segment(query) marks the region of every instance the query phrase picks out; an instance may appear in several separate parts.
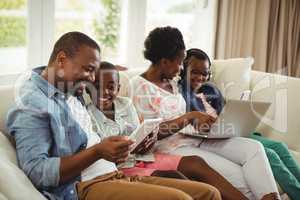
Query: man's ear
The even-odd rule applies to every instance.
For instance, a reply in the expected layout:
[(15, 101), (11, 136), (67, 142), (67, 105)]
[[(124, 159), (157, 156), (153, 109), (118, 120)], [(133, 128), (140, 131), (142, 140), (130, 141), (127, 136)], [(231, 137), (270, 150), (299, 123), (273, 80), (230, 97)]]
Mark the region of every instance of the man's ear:
[(64, 51), (60, 51), (60, 53), (59, 51), (56, 57), (56, 59), (57, 65), (61, 68), (63, 68), (64, 64), (66, 61), (67, 57), (65, 52)]
[(164, 66), (168, 65), (169, 61), (168, 59), (164, 58), (163, 57), (160, 61), (160, 65)]

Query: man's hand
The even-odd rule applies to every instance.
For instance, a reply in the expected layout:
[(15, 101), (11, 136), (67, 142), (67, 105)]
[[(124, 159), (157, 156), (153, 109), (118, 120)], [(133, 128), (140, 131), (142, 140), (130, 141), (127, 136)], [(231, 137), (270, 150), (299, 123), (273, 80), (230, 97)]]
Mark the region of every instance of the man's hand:
[(125, 162), (128, 157), (129, 153), (130, 147), (134, 142), (128, 139), (128, 137), (120, 136), (111, 136), (101, 141), (101, 143), (95, 145), (95, 148), (99, 156), (104, 159), (112, 162), (119, 163)]

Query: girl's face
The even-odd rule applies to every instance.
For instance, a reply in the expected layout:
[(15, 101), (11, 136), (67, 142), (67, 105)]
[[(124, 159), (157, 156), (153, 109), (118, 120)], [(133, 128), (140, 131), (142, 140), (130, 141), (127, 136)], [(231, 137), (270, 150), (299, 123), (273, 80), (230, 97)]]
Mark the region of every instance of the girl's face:
[(194, 57), (191, 57), (189, 62), (188, 65), (187, 76), (190, 81), (189, 83), (192, 90), (196, 90), (201, 87), (201, 85), (207, 81), (209, 81), (208, 80), (210, 73), (209, 63), (208, 60), (201, 60)]

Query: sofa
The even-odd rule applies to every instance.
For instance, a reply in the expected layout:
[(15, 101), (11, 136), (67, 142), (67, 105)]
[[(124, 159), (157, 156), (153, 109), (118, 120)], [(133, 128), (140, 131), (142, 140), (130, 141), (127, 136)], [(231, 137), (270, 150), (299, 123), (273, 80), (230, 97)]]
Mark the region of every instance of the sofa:
[[(265, 136), (272, 139), (284, 142), (289, 146), (290, 150), (300, 164), (300, 121), (297, 114), (300, 113), (300, 79), (250, 70), (253, 63), (253, 58), (235, 58), (237, 59), (219, 60), (213, 61), (212, 68), (212, 77), (211, 81), (215, 83), (221, 90), (226, 99), (239, 99), (243, 91), (247, 90), (251, 91), (251, 100), (258, 101), (265, 101), (273, 103), (265, 116), (261, 116), (261, 121), (256, 131), (260, 132)], [(15, 149), (12, 140), (6, 135), (7, 131), (5, 126), (6, 114), (8, 110), (13, 104), (18, 95), (18, 87), (28, 78), (28, 74), (17, 79), (13, 85), (4, 85), (0, 86), (0, 160), (0, 200), (4, 199), (15, 200), (21, 199), (40, 200), (45, 199), (34, 187), (30, 181), (18, 166)], [(120, 96), (131, 96), (131, 89), (129, 83), (129, 79), (133, 76), (139, 74), (145, 70), (144, 68), (131, 68), (127, 71), (121, 73), (121, 85)], [(240, 133), (240, 135), (246, 137), (250, 133)]]

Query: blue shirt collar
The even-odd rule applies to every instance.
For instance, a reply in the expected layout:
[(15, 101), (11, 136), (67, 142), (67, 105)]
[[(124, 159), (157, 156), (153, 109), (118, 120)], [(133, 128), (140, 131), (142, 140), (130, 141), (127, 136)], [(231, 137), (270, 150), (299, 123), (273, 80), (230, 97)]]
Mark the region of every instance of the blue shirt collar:
[(47, 66), (41, 66), (43, 67), (38, 67), (33, 69), (31, 76), (31, 80), (37, 85), (48, 98), (52, 98), (54, 96), (58, 94), (63, 95), (61, 96), (66, 95), (63, 92), (58, 89), (53, 85), (51, 84), (40, 75), (42, 72), (46, 67)]

